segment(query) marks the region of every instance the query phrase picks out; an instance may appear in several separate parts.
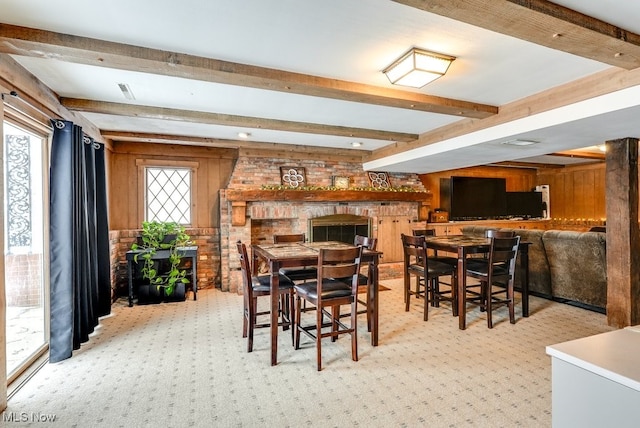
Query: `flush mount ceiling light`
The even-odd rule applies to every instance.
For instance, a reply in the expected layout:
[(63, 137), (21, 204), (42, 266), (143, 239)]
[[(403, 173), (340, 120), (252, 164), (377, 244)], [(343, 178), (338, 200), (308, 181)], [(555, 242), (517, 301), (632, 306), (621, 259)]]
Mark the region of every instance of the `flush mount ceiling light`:
[(503, 142), (502, 144), (512, 145), (519, 146), (526, 146), (540, 143), (538, 141), (519, 139), (514, 139), (516, 140), (511, 140)]
[(250, 133), (246, 132), (239, 132), (238, 135), (238, 137), (244, 139), (248, 139), (251, 135)]
[(361, 142), (352, 142), (351, 145), (353, 147), (360, 147), (364, 144)]
[(383, 72), (392, 84), (420, 88), (444, 75), (455, 57), (431, 52), (416, 48), (412, 48), (392, 64), (386, 68)]

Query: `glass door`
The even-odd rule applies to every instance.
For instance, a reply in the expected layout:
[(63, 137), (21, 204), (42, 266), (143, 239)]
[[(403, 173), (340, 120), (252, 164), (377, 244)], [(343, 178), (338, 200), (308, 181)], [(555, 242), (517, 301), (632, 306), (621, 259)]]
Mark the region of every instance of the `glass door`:
[(7, 348), (7, 374), (9, 383), (46, 351), (48, 344), (48, 321), (45, 265), (46, 261), (45, 228), (46, 213), (44, 200), (46, 179), (44, 164), (44, 156), (47, 141), (44, 136), (6, 120), (3, 124), (4, 136), (4, 215), (5, 280), (7, 315), (6, 326)]

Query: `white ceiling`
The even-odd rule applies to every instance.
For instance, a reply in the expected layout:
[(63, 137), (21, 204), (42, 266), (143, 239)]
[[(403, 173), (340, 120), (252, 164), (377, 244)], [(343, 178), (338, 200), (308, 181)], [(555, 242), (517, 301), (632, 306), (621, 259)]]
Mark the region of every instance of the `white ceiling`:
[[(415, 92), (499, 107), (610, 68), (605, 64), (458, 22), (388, 0), (181, 0), (115, 0), (99, 3), (82, 0), (0, 0), (0, 22), (62, 33), (353, 82), (393, 88), (381, 71), (412, 46), (456, 56), (447, 75)], [(419, 135), (465, 119), (454, 116), (237, 86), (60, 61), (54, 54), (40, 57), (13, 55), (16, 60), (61, 97), (133, 104), (243, 116), (399, 132)], [(366, 162), (365, 169), (420, 173), (513, 160), (552, 162), (545, 154), (600, 144), (611, 139), (640, 136), (640, 87), (633, 88), (582, 102)], [(135, 117), (98, 113), (82, 113), (101, 130), (238, 140), (238, 131), (251, 132), (250, 141), (314, 146), (332, 149), (350, 149), (355, 138)], [(553, 2), (636, 33), (640, 33), (640, 2), (617, 0), (560, 0)], [(358, 138), (364, 150), (373, 151), (394, 143), (386, 140)], [(519, 147), (501, 143), (516, 138), (535, 140), (540, 144)], [(125, 99), (117, 84), (127, 82), (136, 98), (132, 101)]]

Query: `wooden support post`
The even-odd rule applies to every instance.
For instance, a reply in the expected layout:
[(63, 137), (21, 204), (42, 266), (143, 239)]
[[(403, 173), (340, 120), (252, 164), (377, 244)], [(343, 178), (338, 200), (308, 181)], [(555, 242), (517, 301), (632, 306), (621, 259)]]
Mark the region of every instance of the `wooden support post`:
[(418, 220), (421, 221), (428, 221), (429, 212), (430, 208), (430, 202), (420, 202), (418, 208)]
[(638, 174), (638, 138), (625, 138), (606, 142), (606, 189), (607, 236), (606, 240), (607, 252), (607, 304), (606, 308), (608, 325), (620, 328), (640, 323), (640, 250), (640, 234), (638, 204), (639, 197)]
[(247, 204), (246, 201), (232, 201), (232, 215), (231, 222), (232, 226), (244, 226), (246, 223), (246, 208)]

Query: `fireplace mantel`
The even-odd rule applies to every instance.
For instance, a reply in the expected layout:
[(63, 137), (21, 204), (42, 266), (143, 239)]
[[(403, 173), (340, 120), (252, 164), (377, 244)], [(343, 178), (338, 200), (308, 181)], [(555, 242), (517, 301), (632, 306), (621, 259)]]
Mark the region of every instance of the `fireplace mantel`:
[(317, 202), (350, 202), (377, 201), (384, 202), (389, 201), (412, 202), (418, 203), (418, 216), (420, 220), (426, 220), (432, 197), (430, 192), (377, 191), (335, 190), (269, 190), (227, 189), (225, 192), (226, 198), (232, 205), (232, 226), (243, 226), (246, 221), (246, 202), (259, 201)]
[(377, 191), (335, 190), (252, 190), (226, 189), (226, 199), (233, 202), (238, 201), (298, 201), (321, 202), (366, 201), (412, 201), (421, 202), (430, 201), (433, 195), (429, 192)]

